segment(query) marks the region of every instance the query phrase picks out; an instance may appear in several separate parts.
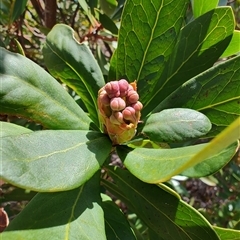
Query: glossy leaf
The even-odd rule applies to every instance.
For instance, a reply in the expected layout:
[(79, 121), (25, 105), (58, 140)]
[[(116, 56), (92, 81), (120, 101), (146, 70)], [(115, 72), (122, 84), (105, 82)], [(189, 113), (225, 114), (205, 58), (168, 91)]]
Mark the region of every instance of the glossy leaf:
[(213, 126), (208, 135), (210, 137), (214, 137), (232, 122), (240, 115), (239, 107), (240, 95), (240, 84), (239, 80), (240, 72), (240, 56), (238, 56), (229, 60), (219, 64), (186, 82), (164, 100), (153, 112), (157, 112), (167, 108), (180, 107), (184, 107), (194, 109), (203, 113), (209, 118)]
[(1, 138), (4, 137), (12, 136), (17, 135), (28, 133), (29, 133), (33, 132), (31, 130), (18, 125), (6, 122), (0, 122), (0, 128)]
[(87, 108), (90, 116), (93, 120), (96, 125), (98, 125), (98, 118), (96, 101), (97, 97), (98, 91), (105, 83), (101, 70), (98, 65), (95, 59), (88, 46), (84, 44), (79, 44), (74, 37), (74, 32), (71, 28), (66, 25), (60, 24), (56, 24), (47, 36), (46, 42), (43, 50), (44, 60), (51, 74), (55, 77), (59, 79), (70, 87), (80, 96)]
[(214, 226), (214, 229), (218, 235), (220, 239), (221, 240), (239, 240), (240, 238), (240, 231), (238, 230), (237, 230), (222, 228)]
[(97, 132), (87, 131), (60, 131), (55, 131), (48, 130), (6, 137), (2, 137), (1, 151), (2, 165), (1, 178), (7, 182), (20, 187), (42, 192), (49, 192), (69, 190), (77, 187), (81, 185), (91, 178), (94, 173), (99, 169), (109, 155), (111, 148), (111, 144), (108, 138), (103, 134)]
[(210, 0), (212, 1), (206, 0), (191, 0), (192, 5), (192, 9), (194, 17), (196, 18), (213, 9), (217, 7), (218, 5), (219, 0)]
[(167, 109), (162, 111), (158, 113), (151, 114), (149, 118), (147, 119), (142, 131), (143, 134), (153, 141), (160, 142), (178, 142), (198, 138), (206, 134), (211, 128), (211, 123), (206, 116), (192, 109), (187, 109), (175, 108), (173, 109)]
[(104, 220), (103, 211), (100, 205), (101, 201), (99, 194), (99, 174), (96, 175), (80, 187), (70, 191), (51, 193), (38, 193), (25, 208), (10, 224), (2, 235), (2, 239), (14, 240), (19, 239), (29, 240), (56, 239), (79, 239), (83, 240), (96, 239), (102, 240), (106, 239), (104, 228)]
[(239, 30), (235, 30), (233, 33), (233, 35), (231, 41), (228, 46), (224, 52), (221, 56), (221, 58), (228, 57), (235, 54), (239, 54), (240, 52), (240, 32)]
[(89, 129), (91, 121), (79, 106), (75, 102), (61, 85), (44, 70), (32, 61), (21, 55), (12, 53), (0, 47), (0, 106), (1, 104), (0, 112), (12, 115), (22, 116), (37, 122), (40, 122), (44, 127), (52, 129), (81, 129), (85, 130)]
[(103, 14), (99, 13), (99, 20), (103, 27), (108, 30), (112, 33), (116, 35), (118, 34), (118, 29), (114, 22), (113, 22), (111, 18), (110, 18), (105, 14)]
[[(232, 158), (235, 154), (239, 146), (237, 142), (231, 146), (232, 151), (229, 150), (229, 148), (222, 150), (221, 155), (218, 155), (218, 157), (211, 158), (208, 160), (201, 162), (198, 164), (194, 165), (194, 166), (187, 169), (181, 173), (182, 175), (190, 177), (198, 178), (208, 176), (213, 174), (223, 168)], [(206, 151), (206, 150), (207, 149), (203, 150)]]
[[(214, 154), (207, 157), (199, 155), (199, 158), (195, 159), (194, 156), (198, 154), (201, 150), (202, 153), (207, 148), (208, 144), (203, 144), (192, 146), (178, 148), (168, 149), (154, 149), (140, 148), (132, 149), (124, 147), (118, 147), (117, 150), (118, 154), (125, 165), (131, 173), (141, 180), (148, 183), (155, 183), (164, 182), (168, 180), (172, 177), (182, 172), (186, 169), (191, 167), (203, 161), (210, 161), (213, 167), (212, 171), (216, 171), (216, 168), (220, 168), (222, 165), (222, 161), (228, 162), (236, 151), (237, 144), (234, 143), (227, 148)], [(218, 159), (223, 159), (219, 164)]]
[(111, 199), (111, 198), (106, 195), (102, 194), (103, 202), (101, 206), (102, 206), (104, 213), (105, 225), (106, 235), (108, 240), (119, 239), (119, 240), (123, 239), (132, 240), (136, 240), (136, 239), (132, 230), (126, 218), (123, 213), (119, 208)]
[[(198, 163), (202, 161), (202, 159), (206, 159), (219, 153), (223, 149), (227, 147), (231, 144), (233, 145), (232, 146), (236, 145), (236, 143), (234, 144), (232, 144), (233, 143), (240, 139), (240, 130), (239, 132), (240, 126), (240, 117), (237, 119), (212, 140), (206, 147), (197, 153), (191, 160), (192, 161), (196, 163)], [(238, 147), (236, 146), (235, 146), (236, 148)]]
[(234, 29), (234, 17), (230, 7), (224, 7), (215, 9), (205, 14), (186, 25), (180, 32), (178, 40), (166, 66), (163, 73), (158, 81), (156, 86), (151, 95), (151, 99), (145, 105), (142, 112), (143, 117), (153, 110), (156, 106), (180, 86), (185, 82), (200, 73), (213, 66), (213, 65), (222, 54), (230, 42)]
[(203, 216), (196, 210), (177, 198), (173, 195), (154, 185), (147, 184), (142, 182), (127, 171), (119, 168), (108, 168), (108, 172), (118, 187), (127, 197), (132, 204), (133, 210), (157, 236), (163, 236), (164, 239), (173, 240), (180, 239), (197, 240), (208, 239), (215, 240), (219, 239), (211, 226)]
[(126, 2), (122, 16), (122, 20), (119, 35), (117, 54), (117, 79), (125, 78), (130, 82), (137, 80), (140, 99), (143, 104), (151, 97), (151, 93), (162, 72), (167, 60), (175, 45), (178, 33), (182, 25), (188, 3), (188, 0), (156, 0), (150, 1), (130, 0)]

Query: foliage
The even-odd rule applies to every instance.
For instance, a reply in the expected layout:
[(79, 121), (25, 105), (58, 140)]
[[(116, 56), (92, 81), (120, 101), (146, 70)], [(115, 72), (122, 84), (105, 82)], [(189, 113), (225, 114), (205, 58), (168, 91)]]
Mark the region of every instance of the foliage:
[[(1, 48), (0, 59), (1, 88), (0, 93), (1, 114), (13, 115), (33, 122), (34, 127), (30, 127), (26, 123), (17, 125), (12, 122), (1, 122), (1, 179), (14, 186), (32, 191), (33, 198), (9, 225), (2, 235), (2, 239), (53, 239), (136, 239), (239, 239), (239, 231), (212, 226), (203, 215), (181, 199), (177, 192), (167, 186), (167, 181), (177, 174), (199, 178), (208, 176), (219, 171), (232, 159), (238, 147), (239, 131), (240, 50), (235, 43), (240, 35), (236, 30), (233, 12), (230, 7), (217, 7), (218, 1), (212, 1), (213, 5), (203, 3), (206, 1), (192, 1), (193, 16), (189, 10), (189, 0), (154, 0), (150, 1), (130, 0), (124, 1), (78, 1), (75, 15), (80, 8), (88, 18), (93, 30), (86, 34), (74, 33), (74, 24), (56, 24), (48, 19), (43, 19), (48, 33), (42, 51), (45, 65), (49, 73), (33, 61), (24, 56), (25, 49), (18, 41), (18, 50), (22, 55)], [(119, 145), (112, 143), (99, 118), (97, 102), (99, 89), (103, 88), (108, 81), (124, 79), (133, 84), (136, 80), (138, 94), (143, 105), (141, 116), (134, 138)], [(134, 219), (127, 218), (114, 201), (117, 197), (127, 206), (127, 211), (133, 213)], [(10, 22), (21, 16), (22, 11), (14, 11), (17, 1), (12, 1), (13, 12), (10, 17), (3, 15)], [(118, 167), (111, 161), (112, 156), (116, 151), (124, 166)], [(114, 53), (104, 57), (103, 51), (104, 47)], [(121, 15), (120, 30), (115, 24)], [(102, 44), (100, 49), (96, 41), (100, 39)], [(113, 44), (116, 39), (118, 44), (116, 51)], [(42, 64), (41, 55), (37, 62)], [(88, 37), (95, 40), (86, 42)], [(64, 5), (64, 1), (59, 1), (59, 5)], [(51, 24), (55, 25), (50, 31)]]

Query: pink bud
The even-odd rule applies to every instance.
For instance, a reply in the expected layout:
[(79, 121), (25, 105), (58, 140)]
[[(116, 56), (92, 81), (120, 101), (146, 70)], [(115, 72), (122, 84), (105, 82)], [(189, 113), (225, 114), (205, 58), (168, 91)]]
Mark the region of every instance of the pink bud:
[(104, 90), (102, 90), (99, 95), (99, 100), (103, 105), (108, 106), (109, 106), (110, 102), (110, 98), (108, 96), (106, 91)]
[(126, 96), (129, 86), (128, 82), (124, 79), (120, 79), (118, 83), (119, 83), (119, 89), (121, 98), (122, 97)]
[(130, 103), (136, 103), (138, 101), (139, 97), (138, 93), (134, 90), (129, 90), (127, 94), (127, 101)]
[(116, 98), (112, 98), (110, 101), (110, 106), (113, 111), (120, 111), (122, 110), (126, 107), (126, 103), (125, 102), (122, 98), (118, 97), (114, 97)]
[(122, 124), (123, 122), (124, 124), (123, 117), (123, 116), (121, 112), (114, 112), (110, 117), (111, 124), (112, 123), (118, 125)]
[(136, 111), (138, 112), (142, 110), (143, 106), (141, 102), (137, 101), (137, 102), (131, 105), (131, 108), (132, 106), (135, 110)]
[(127, 120), (132, 121), (130, 122), (134, 123), (136, 122), (135, 109), (131, 107), (127, 107), (122, 111), (123, 117), (126, 121)]
[(105, 89), (109, 97), (111, 98), (120, 96), (119, 86), (118, 81), (112, 81), (110, 82), (105, 85)]

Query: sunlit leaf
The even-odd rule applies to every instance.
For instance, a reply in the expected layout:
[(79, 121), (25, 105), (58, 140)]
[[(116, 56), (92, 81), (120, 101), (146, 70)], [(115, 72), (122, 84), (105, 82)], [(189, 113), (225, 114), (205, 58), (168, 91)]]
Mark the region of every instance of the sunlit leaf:
[(219, 0), (210, 0), (212, 1), (206, 0), (191, 0), (192, 5), (192, 9), (194, 17), (196, 18), (213, 9), (217, 7), (218, 5)]
[(239, 54), (240, 52), (240, 32), (239, 30), (235, 30), (233, 33), (233, 35), (231, 41), (228, 46), (224, 52), (221, 56), (221, 58), (228, 57), (235, 54)]
[(73, 190), (63, 192), (51, 193), (38, 193), (19, 215), (11, 222), (9, 226), (1, 236), (2, 239), (13, 240), (21, 239), (28, 240), (59, 239), (79, 239), (83, 240), (96, 239), (102, 240), (106, 239), (104, 225), (104, 214), (100, 205), (101, 201), (99, 194), (99, 174), (96, 175), (80, 187)]
[(21, 116), (41, 123), (44, 127), (52, 129), (82, 129), (86, 130), (90, 128), (91, 121), (79, 106), (75, 102), (61, 85), (42, 68), (32, 61), (21, 55), (12, 53), (0, 47), (0, 106), (1, 104), (0, 112), (7, 114)]
[[(132, 149), (124, 147), (118, 147), (117, 150), (118, 154), (125, 165), (131, 173), (141, 180), (145, 182), (151, 183), (155, 183), (164, 182), (168, 180), (172, 177), (182, 172), (186, 169), (191, 167), (203, 161), (209, 161), (211, 162), (210, 166), (214, 172), (222, 167), (224, 160), (226, 164), (235, 153), (238, 144), (234, 143), (225, 149), (213, 154), (206, 157), (197, 153), (207, 151), (209, 144), (203, 144), (192, 146), (178, 148), (168, 149), (158, 149), (138, 148)], [(198, 155), (199, 157), (195, 159), (195, 155)], [(220, 159), (220, 162), (217, 160)]]
[(18, 125), (6, 122), (0, 122), (0, 128), (1, 138), (4, 137), (18, 135), (27, 133), (31, 133), (32, 131), (30, 129), (26, 128), (23, 127)]
[(212, 240), (219, 240), (216, 233), (207, 221), (200, 213), (190, 206), (173, 195), (154, 185), (143, 183), (132, 175), (126, 170), (118, 168), (108, 168), (108, 173), (113, 179), (115, 183), (122, 192), (129, 200), (132, 203), (131, 208), (151, 230), (155, 232), (156, 236), (163, 236), (163, 239), (174, 240), (178, 239), (195, 240), (211, 239)]
[(130, 0), (126, 2), (122, 16), (117, 52), (117, 79), (125, 78), (130, 82), (137, 80), (138, 86), (138, 91), (143, 105), (151, 97), (153, 89), (160, 77), (167, 60), (173, 49), (176, 42), (178, 33), (182, 25), (184, 18), (186, 9), (188, 4), (188, 0), (168, 0), (162, 1), (156, 0), (150, 1)]
[(239, 240), (240, 238), (240, 231), (238, 230), (223, 228), (218, 227), (214, 226), (214, 229), (218, 235), (220, 239), (221, 240)]
[(236, 57), (215, 66), (193, 78), (182, 85), (155, 108), (153, 112), (161, 111), (164, 109), (178, 107), (184, 107), (194, 109), (203, 113), (209, 118), (213, 125), (211, 130), (208, 135), (210, 137), (214, 137), (232, 122), (240, 115), (240, 109), (239, 105), (240, 97), (240, 83), (239, 79), (240, 73), (240, 56)]
[(0, 150), (1, 162), (1, 178), (7, 182), (20, 187), (42, 192), (49, 192), (69, 190), (77, 187), (81, 185), (91, 178), (94, 173), (99, 169), (109, 155), (111, 148), (111, 144), (109, 140), (105, 135), (97, 132), (72, 130), (64, 131), (60, 130), (56, 131), (47, 130), (16, 135), (2, 138)]
[(88, 110), (90, 116), (93, 120), (96, 125), (98, 125), (98, 119), (96, 99), (97, 99), (98, 91), (105, 83), (101, 70), (96, 61), (88, 46), (84, 44), (79, 44), (74, 37), (74, 31), (68, 25), (59, 24), (54, 26), (54, 27), (47, 36), (46, 43), (43, 49), (44, 60), (51, 74), (55, 77), (59, 79), (70, 87), (80, 96)]
[[(219, 153), (223, 149), (227, 147), (231, 144), (235, 142), (239, 139), (240, 139), (240, 130), (239, 132), (240, 126), (240, 117), (237, 119), (212, 140), (208, 145), (194, 156), (191, 160), (192, 161), (196, 163), (198, 163), (202, 161), (202, 159), (206, 159), (211, 157)], [(234, 146), (236, 147), (236, 144), (235, 144), (231, 145)], [(234, 149), (234, 147), (233, 146), (233, 151)]]
[(208, 118), (199, 112), (189, 109), (173, 108), (175, 109), (167, 109), (162, 111), (158, 113), (151, 114), (148, 119), (147, 119), (143, 128), (142, 133), (150, 139), (150, 140), (158, 142), (172, 142), (183, 141), (200, 137), (206, 134), (211, 128), (211, 123)]
[(233, 13), (231, 7), (224, 7), (215, 9), (205, 14), (191, 22), (181, 29), (178, 40), (165, 68), (154, 89), (150, 95), (149, 101), (145, 105), (142, 111), (143, 117), (153, 110), (156, 106), (180, 86), (185, 82), (200, 73), (213, 66), (213, 65), (219, 58), (227, 47), (231, 39), (235, 26)]

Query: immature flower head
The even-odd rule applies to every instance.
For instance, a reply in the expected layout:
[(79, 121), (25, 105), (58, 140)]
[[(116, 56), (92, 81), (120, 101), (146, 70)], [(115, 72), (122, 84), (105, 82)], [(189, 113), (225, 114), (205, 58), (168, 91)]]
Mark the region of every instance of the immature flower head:
[(143, 106), (139, 101), (139, 96), (136, 90), (136, 82), (130, 83), (130, 84), (124, 79), (117, 81), (112, 81), (108, 83), (98, 91), (98, 100), (99, 116), (104, 128), (104, 130), (109, 136), (114, 144), (120, 144), (126, 142), (130, 140), (134, 137), (139, 120), (141, 115), (140, 112)]

